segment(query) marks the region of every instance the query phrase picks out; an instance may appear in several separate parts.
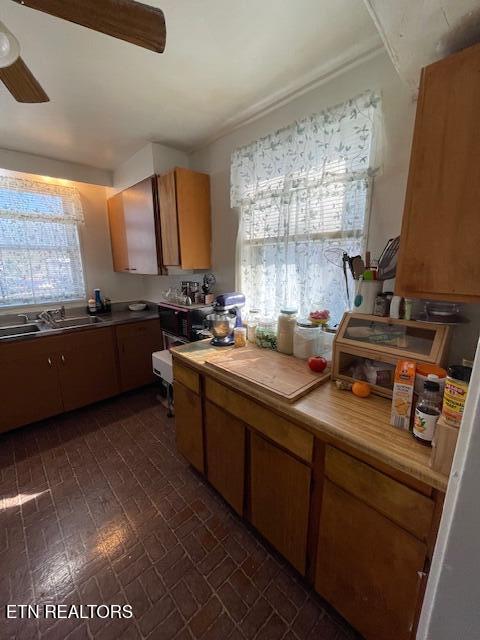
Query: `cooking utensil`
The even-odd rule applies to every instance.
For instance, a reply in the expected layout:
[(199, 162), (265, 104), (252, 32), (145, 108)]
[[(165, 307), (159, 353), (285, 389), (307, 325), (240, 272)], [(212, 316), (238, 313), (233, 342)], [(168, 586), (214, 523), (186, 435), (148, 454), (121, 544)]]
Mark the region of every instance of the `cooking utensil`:
[(397, 260), (397, 256), (400, 243), (400, 236), (392, 239), (389, 239), (378, 261), (377, 280), (387, 280), (395, 277), (396, 273)]

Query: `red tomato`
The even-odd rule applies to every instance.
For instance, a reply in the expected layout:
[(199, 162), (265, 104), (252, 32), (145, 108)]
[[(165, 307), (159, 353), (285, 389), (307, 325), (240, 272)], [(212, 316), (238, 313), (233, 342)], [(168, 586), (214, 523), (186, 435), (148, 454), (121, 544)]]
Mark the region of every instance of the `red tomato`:
[(326, 359), (320, 356), (313, 356), (308, 359), (308, 364), (311, 370), (315, 372), (322, 373), (326, 368), (328, 363)]

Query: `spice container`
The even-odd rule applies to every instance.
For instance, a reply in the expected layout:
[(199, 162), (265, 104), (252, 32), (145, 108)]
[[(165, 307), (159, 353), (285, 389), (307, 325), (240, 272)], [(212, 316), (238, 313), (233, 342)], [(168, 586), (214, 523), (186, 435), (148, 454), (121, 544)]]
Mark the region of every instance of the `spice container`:
[(269, 348), (275, 350), (277, 345), (277, 338), (275, 326), (275, 322), (270, 319), (263, 319), (258, 322), (256, 328), (255, 335), (255, 339), (257, 346), (264, 348)]
[(255, 343), (256, 339), (255, 336), (255, 332), (258, 322), (260, 318), (260, 313), (259, 309), (250, 309), (246, 322), (247, 326), (247, 337), (249, 342)]
[(415, 416), (413, 430), (413, 434), (416, 440), (426, 445), (430, 446), (434, 436), (436, 425), (441, 413), (441, 406), (442, 398), (438, 382), (431, 380), (427, 380), (424, 384), (424, 390), (420, 396), (415, 411)]
[(294, 334), (293, 347), (293, 355), (298, 358), (307, 359), (313, 355), (317, 355), (320, 349), (319, 345), (322, 332), (321, 327), (305, 319), (297, 321)]
[(277, 323), (277, 350), (282, 353), (290, 355), (293, 353), (293, 341), (297, 318), (297, 309), (293, 308), (283, 308), (280, 312)]
[(247, 329), (244, 327), (235, 327), (234, 330), (234, 347), (245, 347), (247, 343)]
[(448, 368), (443, 399), (443, 403), (442, 414), (447, 424), (454, 426), (460, 426), (463, 415), (466, 398), (472, 370), (468, 367), (460, 365), (453, 365)]

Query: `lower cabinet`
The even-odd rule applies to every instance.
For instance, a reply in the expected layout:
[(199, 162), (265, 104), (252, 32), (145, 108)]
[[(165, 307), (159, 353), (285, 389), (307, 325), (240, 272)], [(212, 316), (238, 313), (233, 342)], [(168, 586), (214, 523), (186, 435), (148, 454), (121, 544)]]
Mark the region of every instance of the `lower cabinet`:
[(0, 432), (8, 431), (13, 428), (49, 417), (63, 412), (63, 406), (59, 380), (58, 362), (59, 354), (58, 349), (59, 345), (57, 339), (46, 337), (35, 341), (15, 342), (0, 344), (0, 382), (1, 396), (0, 419)]
[(178, 450), (188, 461), (194, 467), (200, 472), (204, 473), (204, 452), (203, 435), (202, 404), (200, 396), (193, 391), (177, 381), (174, 381), (175, 419), (176, 445)]
[(426, 545), (409, 533), (375, 510), (326, 479), (324, 486), (317, 557), (315, 589), (361, 633), (369, 640), (406, 640), (410, 638), (419, 591), (419, 587), (426, 556)]
[(58, 337), (61, 349), (59, 356), (59, 367), (61, 388), (64, 410), (69, 411), (112, 396), (119, 392), (115, 351), (114, 335), (112, 329), (108, 328), (90, 330)]
[(122, 392), (152, 383), (155, 379), (152, 368), (151, 353), (163, 349), (163, 341), (159, 318), (116, 326), (116, 335), (118, 350), (120, 387)]
[(245, 464), (245, 452), (246, 430), (242, 422), (210, 402), (205, 401), (205, 428), (207, 471), (208, 480), (234, 509), (238, 514), (242, 515), (244, 502)]
[(252, 432), (251, 437), (251, 452), (250, 505), (251, 521), (253, 525), (301, 574), (305, 574), (310, 497), (311, 469), (287, 453)]
[(21, 426), (113, 396), (122, 391), (147, 384), (153, 380), (151, 354), (162, 347), (162, 341), (159, 320), (157, 319), (122, 325), (94, 328), (57, 335), (37, 337), (23, 341), (0, 342), (0, 383), (1, 395), (0, 418), (0, 433)]

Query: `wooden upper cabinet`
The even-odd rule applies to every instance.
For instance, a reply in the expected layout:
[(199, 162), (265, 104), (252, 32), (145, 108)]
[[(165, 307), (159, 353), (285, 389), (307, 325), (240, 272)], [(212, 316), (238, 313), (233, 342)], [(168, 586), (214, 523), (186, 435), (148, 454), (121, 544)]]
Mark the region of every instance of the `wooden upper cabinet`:
[(159, 257), (157, 249), (157, 201), (155, 180), (148, 178), (114, 196), (108, 200), (108, 207), (114, 270), (116, 271), (143, 274), (159, 274)]
[(177, 168), (166, 174), (148, 178), (108, 199), (108, 207), (114, 271), (141, 274), (168, 274), (168, 266), (184, 269), (207, 269), (211, 267), (211, 236), (210, 181), (208, 175), (181, 168)]
[(402, 229), (396, 284), (396, 293), (404, 296), (470, 302), (480, 301), (480, 255), (478, 248), (480, 237), (480, 117), (480, 44), (428, 66), (422, 71)]
[(211, 218), (210, 195), (210, 179), (208, 175), (182, 168), (178, 168), (157, 178), (158, 184), (163, 262), (164, 266), (177, 266), (183, 269), (209, 269), (211, 265)]

